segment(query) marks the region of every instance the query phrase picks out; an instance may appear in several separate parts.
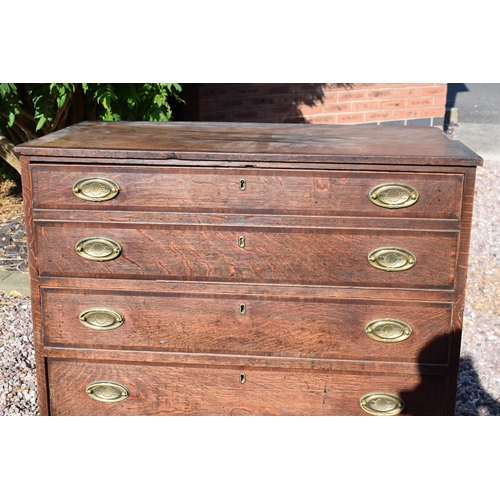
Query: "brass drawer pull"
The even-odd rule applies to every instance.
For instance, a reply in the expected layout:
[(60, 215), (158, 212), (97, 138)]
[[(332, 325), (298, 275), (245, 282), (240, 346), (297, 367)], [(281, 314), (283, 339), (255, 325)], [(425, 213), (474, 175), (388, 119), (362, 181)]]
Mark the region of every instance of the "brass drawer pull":
[(112, 309), (103, 307), (97, 307), (93, 308), (90, 308), (80, 312), (78, 319), (86, 327), (97, 330), (111, 330), (119, 327), (123, 324), (124, 320), (123, 316), (118, 312)]
[(107, 403), (113, 403), (123, 401), (129, 397), (129, 390), (124, 386), (118, 383), (109, 381), (96, 381), (87, 385), (85, 390), (87, 395), (91, 398), (97, 401)]
[(102, 178), (85, 178), (78, 181), (73, 187), (73, 193), (78, 197), (86, 201), (97, 202), (102, 202), (110, 200), (119, 195), (119, 187), (113, 180)]
[(362, 409), (369, 414), (380, 416), (387, 415), (396, 415), (402, 412), (404, 408), (404, 401), (396, 395), (382, 392), (380, 393), (372, 393), (364, 395), (360, 400), (359, 403)]
[(418, 201), (419, 195), (417, 191), (411, 186), (403, 184), (396, 183), (394, 184), (383, 184), (375, 187), (370, 191), (369, 196), (370, 201), (376, 205), (384, 208), (395, 209), (408, 207), (414, 204)]
[(386, 319), (381, 319), (373, 321), (367, 324), (364, 329), (367, 336), (373, 340), (388, 343), (400, 342), (409, 338), (412, 333), (412, 328), (405, 322), (398, 320), (388, 318)]
[(416, 256), (411, 252), (404, 249), (392, 247), (387, 247), (374, 250), (368, 255), (368, 262), (377, 269), (391, 272), (402, 271), (412, 268), (416, 262)]
[(118, 243), (110, 239), (101, 237), (91, 237), (89, 238), (85, 238), (79, 241), (75, 246), (76, 252), (82, 257), (88, 260), (99, 261), (107, 261), (115, 259), (120, 255), (122, 248)]

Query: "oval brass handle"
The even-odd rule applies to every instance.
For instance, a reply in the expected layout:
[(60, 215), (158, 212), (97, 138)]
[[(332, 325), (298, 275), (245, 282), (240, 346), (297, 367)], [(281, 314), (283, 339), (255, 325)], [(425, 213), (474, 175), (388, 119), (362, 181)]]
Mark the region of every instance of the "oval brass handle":
[(113, 403), (123, 401), (129, 397), (130, 392), (126, 387), (118, 383), (109, 381), (96, 381), (88, 384), (85, 390), (86, 394), (93, 399), (105, 403)]
[(412, 333), (412, 328), (406, 323), (402, 321), (394, 319), (387, 318), (373, 321), (367, 324), (364, 328), (366, 335), (373, 340), (388, 343), (400, 342), (409, 338)]
[(84, 178), (75, 183), (73, 187), (73, 193), (78, 197), (86, 201), (97, 202), (102, 202), (110, 200), (119, 195), (119, 186), (112, 180), (104, 178)]
[(124, 317), (118, 312), (112, 309), (104, 307), (96, 307), (82, 310), (78, 317), (79, 321), (86, 327), (97, 330), (111, 330), (120, 327), (124, 321)]
[(397, 183), (391, 183), (389, 184), (383, 184), (375, 187), (370, 191), (369, 196), (370, 201), (376, 205), (384, 208), (395, 209), (408, 207), (414, 204), (418, 201), (419, 195), (417, 191), (412, 187), (408, 185)]
[(362, 409), (369, 414), (380, 416), (385, 415), (395, 415), (401, 413), (404, 408), (404, 401), (396, 395), (389, 393), (381, 392), (365, 394), (360, 400), (359, 403)]
[(402, 248), (390, 247), (385, 247), (371, 251), (368, 256), (368, 262), (377, 269), (391, 272), (402, 271), (412, 268), (416, 262), (416, 256), (411, 252)]
[(120, 255), (122, 248), (118, 243), (110, 239), (102, 237), (92, 237), (88, 238), (85, 238), (77, 242), (75, 249), (80, 256), (88, 260), (99, 261), (107, 261), (115, 259)]

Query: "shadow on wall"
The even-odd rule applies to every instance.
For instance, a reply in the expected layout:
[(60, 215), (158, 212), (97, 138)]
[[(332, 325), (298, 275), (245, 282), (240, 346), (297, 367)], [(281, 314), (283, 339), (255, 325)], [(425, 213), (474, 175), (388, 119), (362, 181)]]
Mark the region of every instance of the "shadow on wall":
[(173, 109), (176, 120), (185, 121), (196, 121), (200, 119), (200, 113), (208, 121), (227, 121), (230, 112), (230, 121), (260, 121), (286, 123), (309, 123), (300, 108), (305, 107), (313, 107), (324, 103), (326, 90), (349, 90), (354, 88), (354, 84), (344, 83), (324, 83), (280, 84), (276, 84), (229, 84), (183, 84), (183, 97), (186, 104), (178, 109)]

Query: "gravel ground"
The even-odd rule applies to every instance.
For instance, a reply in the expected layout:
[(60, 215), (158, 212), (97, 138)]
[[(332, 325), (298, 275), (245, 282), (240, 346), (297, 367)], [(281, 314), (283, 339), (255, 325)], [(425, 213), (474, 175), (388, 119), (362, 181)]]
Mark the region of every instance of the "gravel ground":
[(473, 216), (473, 225), (469, 263), (461, 355), (456, 411), (456, 415), (500, 415), (500, 237), (500, 218), (498, 208), (500, 200), (499, 184), (500, 178), (500, 161), (485, 161), (485, 165), (477, 168), (476, 195)]
[[(489, 161), (477, 171), (476, 199), (474, 213), (466, 304), (464, 318), (464, 329), (457, 396), (456, 415), (468, 416), (479, 415), (500, 415), (500, 265), (500, 222), (498, 212), (500, 193), (498, 189), (500, 176), (500, 162)], [(36, 385), (30, 302), (28, 298), (8, 296), (0, 292), (0, 415), (37, 415)]]
[(35, 373), (35, 364), (30, 302), (29, 297), (11, 297), (0, 292), (0, 415), (38, 415), (39, 411), (37, 399), (37, 389)]

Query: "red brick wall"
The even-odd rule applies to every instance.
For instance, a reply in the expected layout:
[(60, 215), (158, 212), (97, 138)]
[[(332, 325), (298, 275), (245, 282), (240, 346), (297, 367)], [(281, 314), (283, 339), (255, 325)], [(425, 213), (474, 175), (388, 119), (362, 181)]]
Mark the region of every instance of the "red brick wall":
[(197, 113), (200, 121), (230, 121), (349, 124), (374, 123), (384, 123), (443, 126), (447, 88), (446, 83), (390, 84), (360, 83), (358, 84), (198, 84), (197, 91), (199, 100)]

